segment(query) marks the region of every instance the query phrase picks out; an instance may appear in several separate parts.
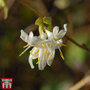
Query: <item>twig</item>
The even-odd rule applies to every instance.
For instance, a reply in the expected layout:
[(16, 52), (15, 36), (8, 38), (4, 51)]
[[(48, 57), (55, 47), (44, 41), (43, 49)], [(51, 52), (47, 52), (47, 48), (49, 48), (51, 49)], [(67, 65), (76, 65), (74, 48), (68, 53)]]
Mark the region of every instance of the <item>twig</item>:
[(69, 89), (70, 90), (78, 90), (87, 84), (90, 83), (90, 75), (86, 77), (81, 80)]
[(24, 1), (24, 2), (21, 0), (17, 0), (19, 3), (33, 11), (35, 13), (37, 13), (35, 14), (39, 16), (40, 17), (44, 17), (42, 15), (33, 8), (29, 6), (27, 2)]
[[(86, 45), (85, 44), (81, 45), (79, 44), (75, 41), (69, 37), (67, 36), (65, 36), (66, 38), (74, 44), (83, 49), (90, 52), (90, 49), (86, 47)], [(19, 3), (25, 6), (34, 12), (40, 17), (43, 17), (40, 13), (33, 8), (28, 5), (28, 3), (25, 3), (21, 0), (17, 0)]]
[(83, 49), (90, 52), (90, 49), (86, 47), (86, 45), (85, 44), (81, 45), (79, 44), (75, 41), (69, 37), (67, 36), (65, 36), (66, 38), (74, 44)]

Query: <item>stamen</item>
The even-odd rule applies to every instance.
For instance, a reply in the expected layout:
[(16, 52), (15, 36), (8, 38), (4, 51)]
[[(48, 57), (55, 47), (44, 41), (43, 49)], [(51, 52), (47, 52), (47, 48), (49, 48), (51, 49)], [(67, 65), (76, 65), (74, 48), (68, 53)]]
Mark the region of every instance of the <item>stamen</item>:
[(59, 40), (58, 37), (55, 37), (56, 40)]
[(67, 47), (67, 45), (66, 45), (62, 43), (62, 44), (59, 45)]
[(34, 54), (32, 54), (33, 50), (33, 48), (30, 52), (30, 53), (32, 56), (37, 54), (39, 51), (38, 49)]
[(61, 44), (57, 44), (57, 46), (61, 46), (59, 45), (66, 47), (68, 46), (62, 43)]
[(44, 53), (49, 53), (49, 51), (47, 50), (45, 50)]
[(64, 57), (62, 53), (60, 53), (60, 55), (64, 61)]
[(52, 48), (52, 47), (51, 43), (49, 47)]
[(19, 56), (23, 55), (25, 52), (24, 51), (22, 52), (21, 53)]
[(24, 48), (25, 48), (29, 46), (29, 44), (28, 44), (23, 47)]
[(40, 57), (38, 57), (38, 60), (36, 64), (38, 64), (40, 60)]
[(44, 47), (46, 46), (45, 43), (40, 44)]
[(30, 52), (31, 55), (33, 51), (33, 48)]
[(49, 56), (49, 59), (53, 54), (52, 52)]
[(40, 51), (38, 50), (33, 54), (35, 55)]
[(60, 52), (60, 55), (64, 61), (64, 57), (60, 48), (61, 47), (58, 48)]
[(57, 44), (57, 46), (60, 46), (60, 44)]
[(23, 55), (30, 47), (29, 45), (19, 56)]

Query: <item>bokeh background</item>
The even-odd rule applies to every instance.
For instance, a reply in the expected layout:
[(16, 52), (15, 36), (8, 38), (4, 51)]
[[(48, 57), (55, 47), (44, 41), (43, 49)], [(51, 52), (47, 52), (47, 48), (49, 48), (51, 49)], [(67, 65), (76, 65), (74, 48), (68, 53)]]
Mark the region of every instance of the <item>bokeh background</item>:
[[(89, 49), (90, 47), (90, 0), (6, 0), (6, 2), (8, 6), (8, 15), (7, 19), (4, 19), (4, 12), (2, 6), (0, 9), (0, 78), (4, 77), (7, 78), (11, 77), (14, 79), (13, 84), (13, 90), (67, 90), (75, 84), (80, 80), (86, 76), (89, 75), (90, 63), (90, 52), (83, 49), (77, 46), (65, 38), (63, 39), (65, 44), (68, 46), (66, 47), (62, 47), (63, 54), (66, 60), (62, 60), (59, 54), (59, 52), (57, 49), (56, 52), (55, 57), (53, 63), (51, 67), (47, 66), (45, 68), (43, 71), (39, 71), (35, 61), (34, 60), (35, 69), (32, 70), (28, 62), (29, 50), (23, 55), (20, 58), (19, 55), (23, 50), (23, 46), (27, 44), (23, 42), (20, 38), (20, 30), (23, 29), (28, 33), (28, 32), (33, 31), (35, 35), (39, 35), (38, 34), (37, 26), (34, 26), (35, 21), (38, 17), (34, 11), (33, 13), (33, 9), (34, 9), (44, 16), (51, 16), (53, 20), (53, 25), (57, 25), (61, 28), (63, 28), (63, 24), (67, 22), (68, 28), (67, 35), (80, 44), (85, 44)], [(86, 84), (79, 90), (90, 90), (90, 85)], [(1, 90), (1, 82), (0, 84), (0, 90)]]

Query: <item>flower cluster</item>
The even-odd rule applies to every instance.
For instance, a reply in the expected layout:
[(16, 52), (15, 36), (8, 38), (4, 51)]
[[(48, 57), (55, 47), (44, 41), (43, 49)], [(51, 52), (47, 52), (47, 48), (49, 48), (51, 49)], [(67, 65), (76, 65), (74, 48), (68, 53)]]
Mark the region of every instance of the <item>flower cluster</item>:
[(31, 33), (30, 31), (29, 35), (22, 30), (21, 29), (21, 34), (20, 38), (27, 43), (27, 45), (23, 47), (26, 48), (20, 55), (20, 56), (25, 52), (31, 47), (33, 47), (31, 51), (30, 52), (29, 59), (29, 63), (32, 69), (34, 68), (33, 61), (34, 59), (38, 59), (37, 63), (35, 63), (39, 65), (38, 66), (39, 70), (43, 70), (47, 64), (48, 65), (51, 66), (52, 63), (55, 55), (55, 50), (58, 49), (59, 49), (61, 57), (62, 57), (63, 60), (64, 58), (62, 52), (60, 48), (61, 46), (65, 46), (63, 43), (62, 39), (66, 33), (67, 31), (67, 24), (64, 24), (64, 29), (59, 31), (59, 27), (57, 26), (54, 27), (52, 32), (51, 32), (45, 28), (44, 27), (45, 32), (42, 31), (40, 35), (41, 36), (34, 36), (32, 31)]

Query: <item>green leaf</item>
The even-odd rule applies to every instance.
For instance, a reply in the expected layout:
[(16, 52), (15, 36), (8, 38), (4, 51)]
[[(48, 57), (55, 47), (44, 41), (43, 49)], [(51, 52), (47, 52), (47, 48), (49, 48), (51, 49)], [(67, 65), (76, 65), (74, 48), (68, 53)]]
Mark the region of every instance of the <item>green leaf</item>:
[(52, 20), (51, 17), (45, 17), (44, 16), (43, 21), (45, 24), (50, 24), (48, 25), (52, 24)]
[(41, 19), (40, 17), (35, 21), (35, 25), (42, 25), (43, 23), (42, 17)]

